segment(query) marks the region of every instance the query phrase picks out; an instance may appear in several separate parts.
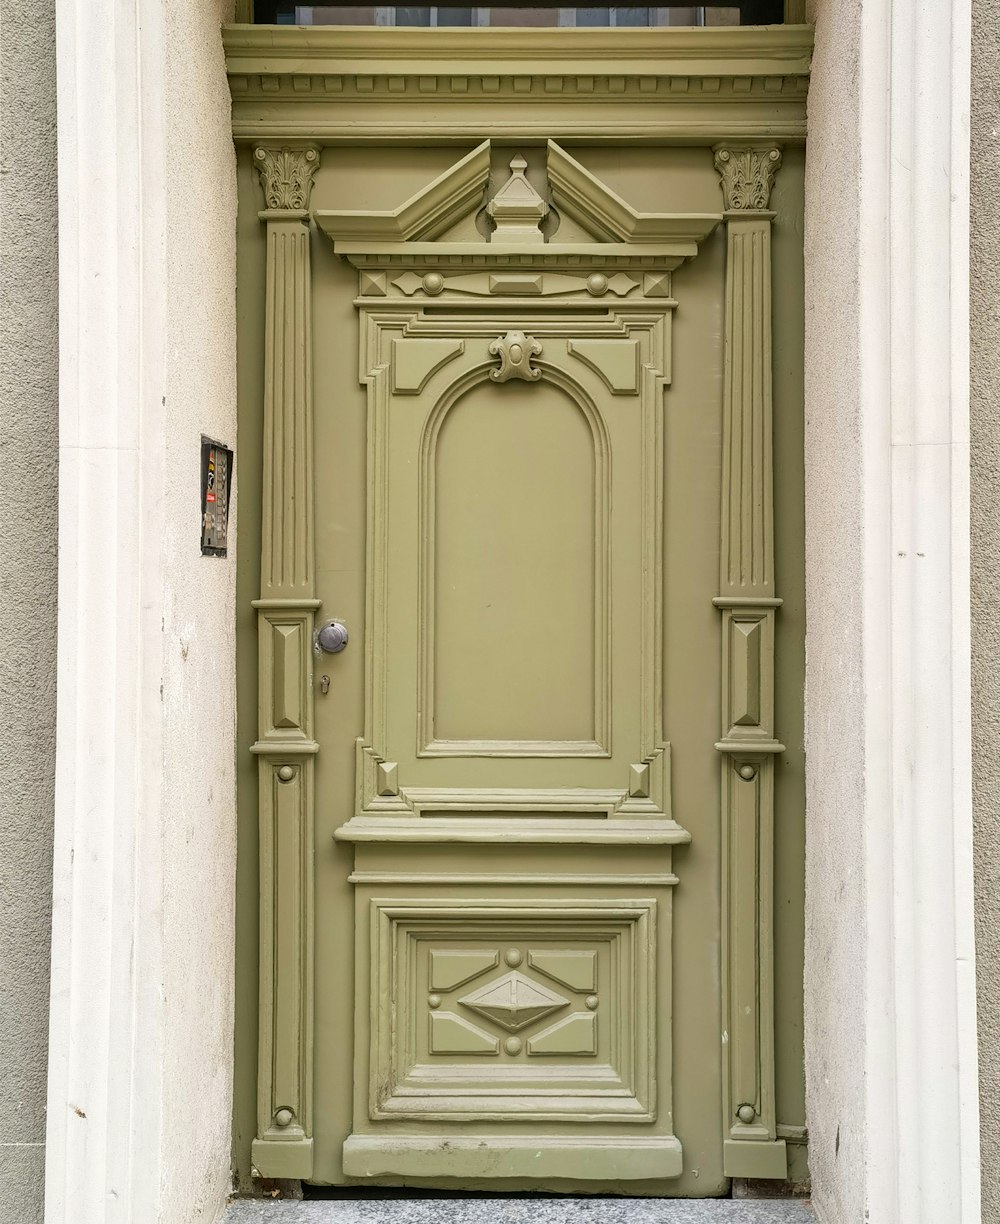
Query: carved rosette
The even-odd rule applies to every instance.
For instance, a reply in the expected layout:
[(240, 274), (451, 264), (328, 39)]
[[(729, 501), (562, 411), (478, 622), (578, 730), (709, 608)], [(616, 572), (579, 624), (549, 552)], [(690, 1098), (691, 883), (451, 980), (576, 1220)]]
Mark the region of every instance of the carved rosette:
[(253, 154), (254, 164), (259, 175), (265, 199), (265, 207), (269, 210), (289, 210), (304, 211), (308, 209), (313, 177), (319, 163), (319, 150), (312, 146), (298, 148), (257, 146)]
[(738, 147), (720, 146), (715, 149), (715, 167), (720, 175), (725, 209), (732, 212), (756, 210), (766, 210), (769, 206), (770, 193), (774, 178), (782, 163), (782, 152), (776, 145)]

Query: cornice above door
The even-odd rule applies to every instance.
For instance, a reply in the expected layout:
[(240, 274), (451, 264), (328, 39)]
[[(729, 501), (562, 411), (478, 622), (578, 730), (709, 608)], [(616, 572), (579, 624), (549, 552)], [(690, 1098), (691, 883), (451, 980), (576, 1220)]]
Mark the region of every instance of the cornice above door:
[(312, 140), (324, 143), (425, 140), (466, 142), (491, 137), (540, 143), (547, 139), (694, 144), (739, 140), (803, 141), (806, 128), (806, 97), (813, 40), (812, 27), (600, 30), (433, 29), (227, 26), (223, 33), (233, 107), (233, 130), (236, 140)]

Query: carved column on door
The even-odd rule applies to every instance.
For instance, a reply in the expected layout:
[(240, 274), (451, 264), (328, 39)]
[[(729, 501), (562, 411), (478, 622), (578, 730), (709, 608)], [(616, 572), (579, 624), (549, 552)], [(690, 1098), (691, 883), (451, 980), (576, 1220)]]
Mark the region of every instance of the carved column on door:
[(784, 750), (774, 735), (774, 642), (776, 613), (780, 603), (774, 587), (771, 308), (771, 185), (783, 157), (777, 145), (726, 145), (715, 147), (715, 166), (721, 177), (727, 232), (720, 587), (715, 603), (722, 613), (722, 737), (716, 746), (722, 755), (723, 912), (724, 1170), (729, 1177), (782, 1178), (786, 1175), (785, 1145), (776, 1135), (774, 1048), (773, 911), (774, 766), (776, 754)]
[(313, 633), (316, 608), (314, 541), (309, 196), (319, 157), (318, 148), (256, 146), (252, 157), (264, 191), (265, 208), (259, 215), (266, 227), (266, 303), (264, 349), (263, 495), (260, 599), (253, 601), (258, 617), (259, 725), (256, 745), (259, 778), (260, 896), (258, 1118), (252, 1163), (263, 1177), (308, 1178), (312, 1173), (313, 883), (314, 760), (317, 749), (313, 727)]

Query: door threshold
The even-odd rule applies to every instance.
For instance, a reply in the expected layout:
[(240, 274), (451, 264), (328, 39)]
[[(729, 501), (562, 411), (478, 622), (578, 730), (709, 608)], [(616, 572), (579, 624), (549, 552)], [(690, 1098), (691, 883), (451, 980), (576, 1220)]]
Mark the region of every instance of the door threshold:
[(486, 1224), (683, 1224), (816, 1224), (816, 1217), (807, 1201), (771, 1200), (613, 1198), (559, 1198), (534, 1196), (521, 1198), (368, 1198), (302, 1201), (282, 1200), (244, 1200), (233, 1203), (221, 1224)]

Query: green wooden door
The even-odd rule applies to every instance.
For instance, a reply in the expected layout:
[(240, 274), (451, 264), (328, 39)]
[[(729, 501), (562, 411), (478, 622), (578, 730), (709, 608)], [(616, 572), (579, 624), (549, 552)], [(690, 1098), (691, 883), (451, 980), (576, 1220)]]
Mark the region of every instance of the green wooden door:
[[(787, 1152), (778, 1127), (774, 1026), (773, 831), (775, 800), (775, 624), (771, 350), (795, 342), (772, 336), (770, 191), (783, 154), (776, 144), (671, 149), (506, 140), (495, 134), (477, 143), (257, 147), (250, 160), (265, 189), (262, 587), (260, 599), (261, 1034), (254, 1164), (261, 1173), (316, 1181), (700, 1195), (722, 1192), (729, 1176), (785, 1177)], [(346, 648), (326, 654), (313, 634), (333, 619), (348, 629)], [(788, 159), (795, 216), (800, 158)]]

